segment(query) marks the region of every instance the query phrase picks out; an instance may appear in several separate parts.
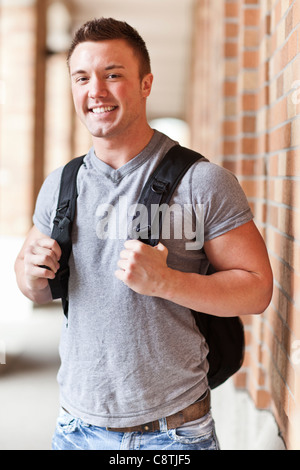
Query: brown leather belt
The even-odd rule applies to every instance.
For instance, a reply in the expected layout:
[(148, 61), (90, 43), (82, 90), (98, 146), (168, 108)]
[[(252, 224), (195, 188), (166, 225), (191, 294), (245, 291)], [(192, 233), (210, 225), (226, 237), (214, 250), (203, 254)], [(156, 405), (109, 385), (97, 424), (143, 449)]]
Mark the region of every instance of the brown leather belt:
[[(208, 389), (196, 402), (190, 405), (184, 409), (170, 416), (166, 417), (167, 429), (173, 429), (183, 425), (185, 423), (199, 419), (209, 412), (210, 408), (210, 392)], [(130, 427), (116, 428), (109, 427), (105, 428), (109, 431), (120, 432), (154, 432), (160, 430), (159, 419), (151, 422), (140, 425)]]

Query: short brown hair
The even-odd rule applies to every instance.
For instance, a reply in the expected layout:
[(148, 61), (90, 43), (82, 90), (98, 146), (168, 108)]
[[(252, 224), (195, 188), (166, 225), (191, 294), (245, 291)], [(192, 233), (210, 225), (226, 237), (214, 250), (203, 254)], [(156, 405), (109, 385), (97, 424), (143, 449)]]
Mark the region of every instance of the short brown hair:
[(103, 18), (90, 20), (84, 24), (76, 31), (67, 55), (67, 60), (68, 66), (72, 54), (78, 44), (88, 41), (98, 41), (118, 39), (124, 39), (132, 48), (134, 53), (138, 58), (140, 63), (139, 70), (141, 79), (147, 74), (151, 72), (151, 67), (149, 54), (145, 42), (137, 31), (131, 26), (125, 22), (119, 21), (112, 18)]

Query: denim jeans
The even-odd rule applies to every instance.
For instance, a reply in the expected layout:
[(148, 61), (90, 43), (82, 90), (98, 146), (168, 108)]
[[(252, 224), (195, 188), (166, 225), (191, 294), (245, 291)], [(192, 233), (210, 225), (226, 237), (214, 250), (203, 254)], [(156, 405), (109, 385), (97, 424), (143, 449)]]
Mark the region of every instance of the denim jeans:
[(52, 444), (52, 450), (164, 450), (168, 451), (179, 450), (219, 450), (219, 446), (215, 431), (214, 422), (210, 412), (203, 417), (197, 420), (186, 424), (179, 428), (167, 430), (165, 417), (160, 420), (160, 431), (147, 433), (133, 432), (128, 433), (109, 431), (105, 428), (92, 425), (86, 423), (80, 419), (74, 417), (65, 411), (61, 410), (53, 437)]

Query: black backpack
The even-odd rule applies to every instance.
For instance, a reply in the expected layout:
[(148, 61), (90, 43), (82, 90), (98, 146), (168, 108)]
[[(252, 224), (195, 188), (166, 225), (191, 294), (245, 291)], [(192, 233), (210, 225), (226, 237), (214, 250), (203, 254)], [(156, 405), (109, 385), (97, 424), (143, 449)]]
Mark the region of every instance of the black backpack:
[[(211, 389), (215, 388), (223, 383), (242, 367), (244, 356), (245, 343), (243, 323), (239, 317), (220, 317), (192, 311), (197, 325), (206, 340), (209, 350), (207, 358), (209, 363), (208, 381)], [(72, 248), (71, 231), (76, 209), (77, 187), (76, 180), (78, 171), (83, 162), (84, 156), (75, 158), (66, 164), (62, 172), (58, 204), (51, 237), (58, 242), (62, 250), (62, 255), (60, 261), (60, 268), (54, 280), (49, 280), (53, 299), (61, 298), (65, 316), (68, 317), (68, 289), (69, 269), (68, 262)], [(197, 161), (207, 161), (202, 155), (184, 147), (177, 145), (170, 149), (150, 177), (144, 187), (138, 202), (148, 208), (149, 220), (142, 228), (139, 223), (135, 228), (139, 235), (139, 239), (145, 243), (155, 246), (159, 240), (159, 232), (152, 238), (150, 213), (153, 221), (153, 214), (150, 209), (152, 204), (161, 205), (169, 202), (176, 187), (182, 177), (191, 165)], [(214, 273), (214, 268), (210, 266), (208, 275)], [(158, 223), (161, 230), (162, 222), (161, 216)]]

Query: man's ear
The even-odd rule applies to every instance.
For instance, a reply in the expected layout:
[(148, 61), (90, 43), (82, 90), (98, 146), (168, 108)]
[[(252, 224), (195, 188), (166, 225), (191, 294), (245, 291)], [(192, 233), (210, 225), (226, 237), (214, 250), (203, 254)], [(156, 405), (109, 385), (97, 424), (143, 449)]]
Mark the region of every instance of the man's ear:
[(143, 77), (141, 87), (143, 95), (145, 98), (149, 96), (150, 95), (153, 81), (153, 75), (150, 73)]

